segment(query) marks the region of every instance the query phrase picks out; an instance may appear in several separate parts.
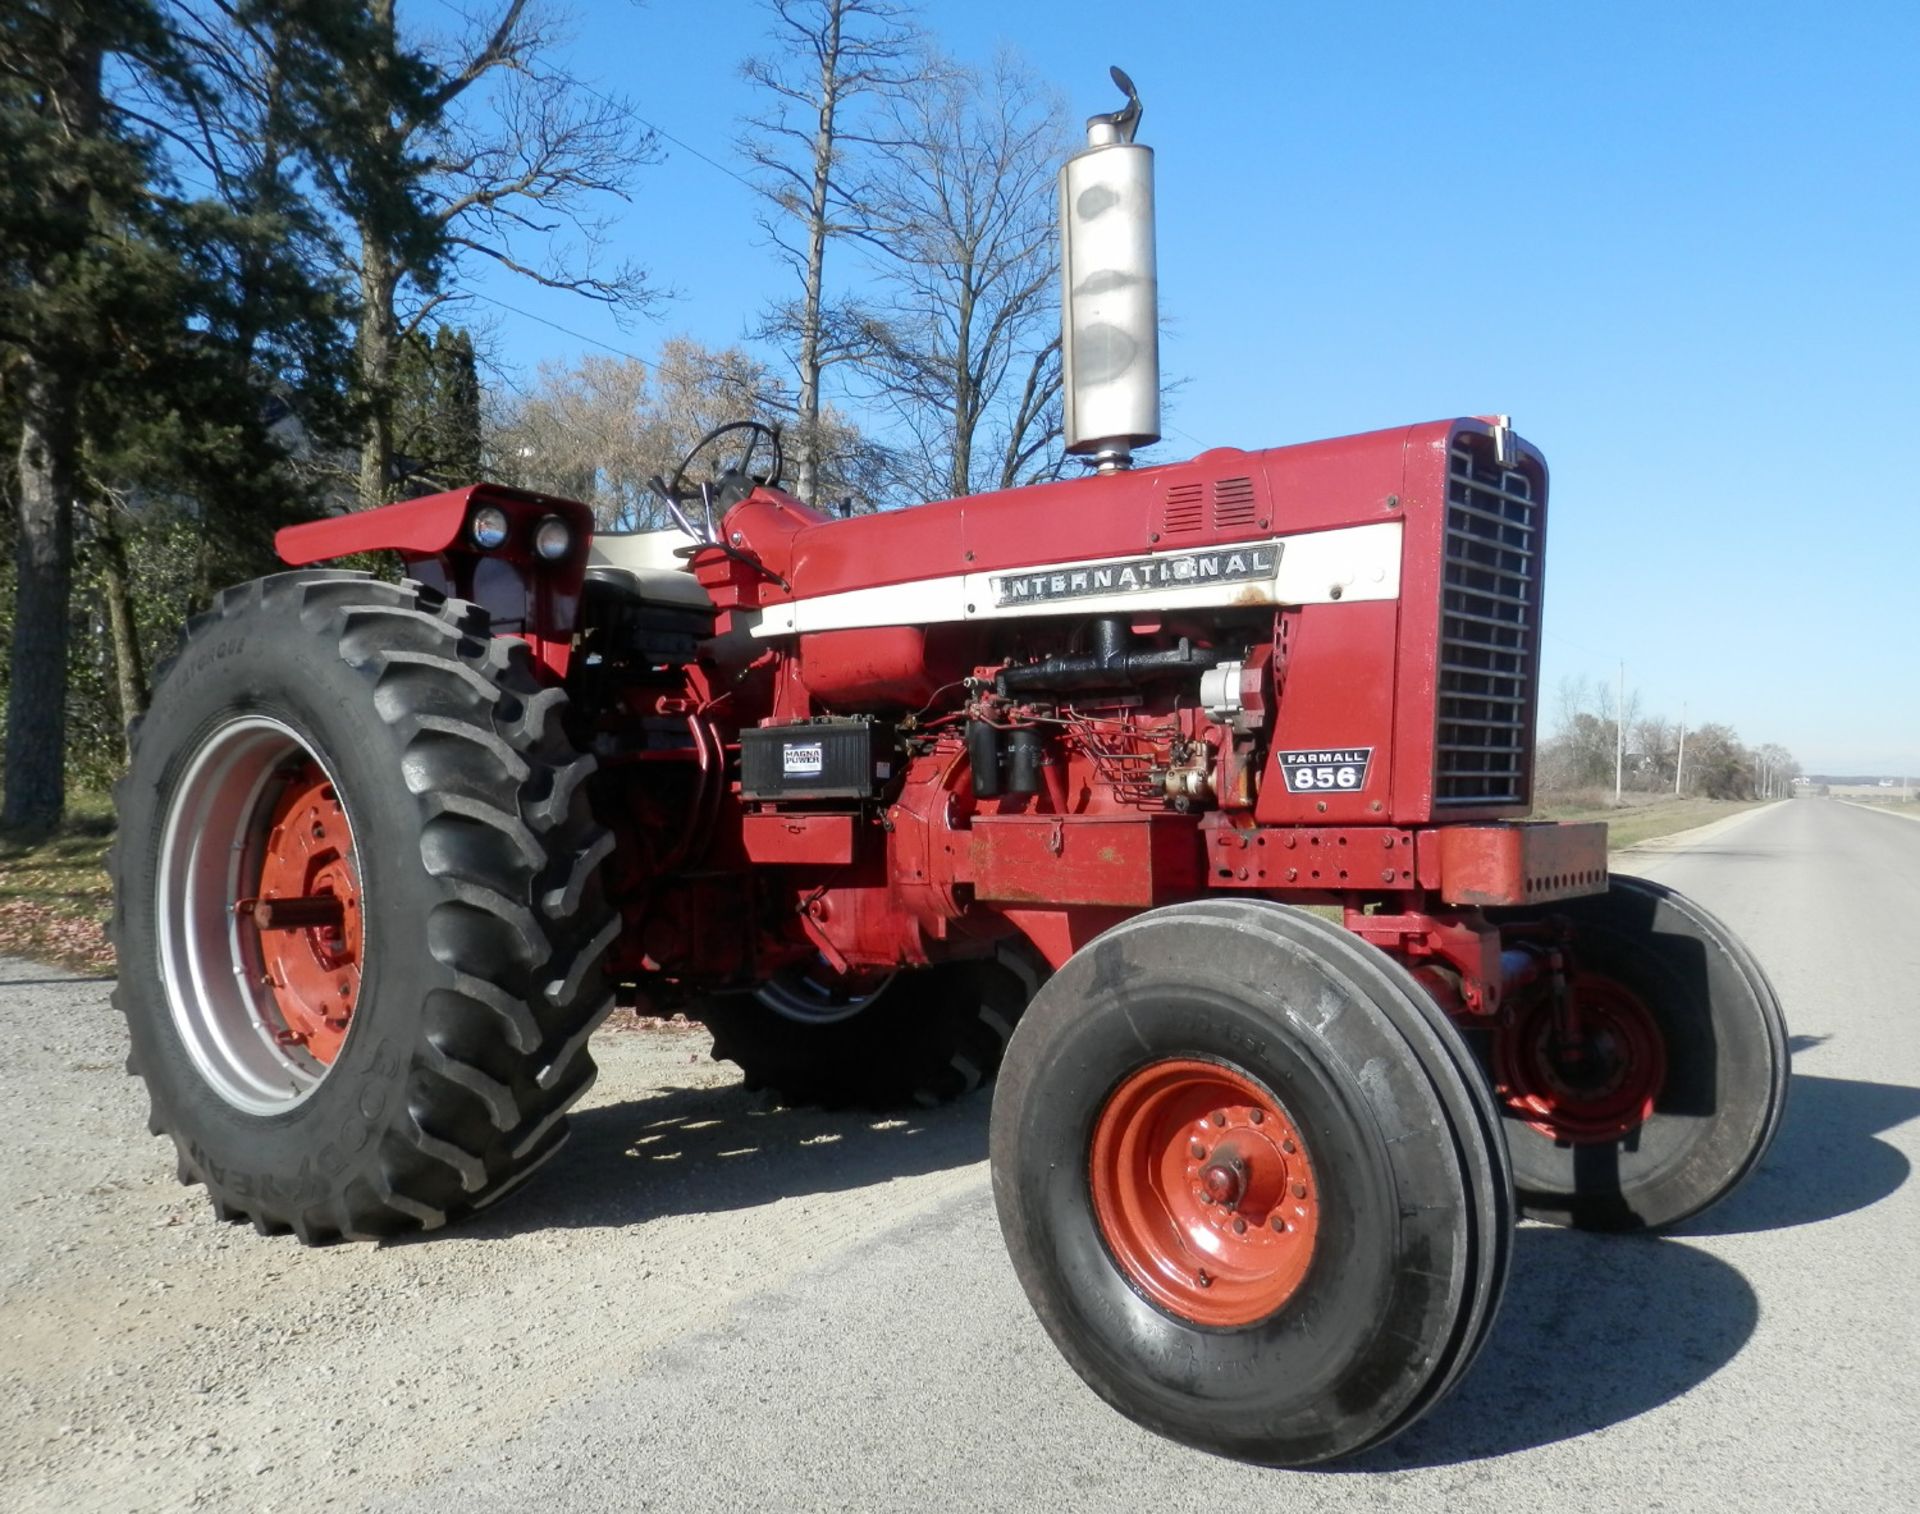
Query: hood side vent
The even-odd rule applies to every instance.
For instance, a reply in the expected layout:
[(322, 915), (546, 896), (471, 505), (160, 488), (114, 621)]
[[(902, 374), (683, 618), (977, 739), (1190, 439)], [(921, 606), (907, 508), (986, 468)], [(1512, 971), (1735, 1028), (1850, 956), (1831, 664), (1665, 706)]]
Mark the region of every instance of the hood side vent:
[(1166, 491), (1161, 510), (1160, 531), (1163, 536), (1189, 534), (1199, 531), (1203, 525), (1203, 487), (1198, 483), (1187, 483), (1170, 486)]
[(1215, 480), (1212, 489), (1212, 525), (1217, 530), (1238, 530), (1252, 527), (1259, 518), (1258, 502), (1252, 480), (1246, 477)]

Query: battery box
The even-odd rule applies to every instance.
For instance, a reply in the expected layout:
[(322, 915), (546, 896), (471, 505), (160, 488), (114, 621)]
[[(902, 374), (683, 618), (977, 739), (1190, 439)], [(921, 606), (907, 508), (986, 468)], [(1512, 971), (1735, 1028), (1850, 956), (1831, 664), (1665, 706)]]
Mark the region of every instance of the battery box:
[(894, 774), (893, 726), (865, 718), (823, 718), (810, 721), (746, 729), (740, 732), (742, 797), (751, 800), (872, 799)]

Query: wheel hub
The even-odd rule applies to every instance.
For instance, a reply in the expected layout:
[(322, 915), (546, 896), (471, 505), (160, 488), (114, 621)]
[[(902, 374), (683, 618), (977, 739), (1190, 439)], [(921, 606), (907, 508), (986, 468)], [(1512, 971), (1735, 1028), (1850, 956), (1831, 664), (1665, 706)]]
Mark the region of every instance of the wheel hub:
[(1201, 1324), (1229, 1327), (1253, 1324), (1283, 1307), (1305, 1278), (1319, 1224), (1319, 1195), (1303, 1139), (1277, 1098), (1250, 1078), (1221, 1064), (1192, 1059), (1166, 1059), (1139, 1069), (1114, 1089), (1096, 1120), (1089, 1159), (1096, 1219), (1110, 1253), (1133, 1285), (1163, 1309)]
[(322, 1064), (332, 1064), (347, 1033), (359, 992), (362, 927), (358, 884), (354, 869), (351, 831), (333, 786), (317, 762), (309, 760), (291, 770), (271, 816), (259, 880), (259, 897), (250, 910), (242, 900), (235, 911), (251, 915), (260, 932), (260, 947), (270, 991), (283, 1025), (271, 1029), (282, 1045), (297, 1045)]

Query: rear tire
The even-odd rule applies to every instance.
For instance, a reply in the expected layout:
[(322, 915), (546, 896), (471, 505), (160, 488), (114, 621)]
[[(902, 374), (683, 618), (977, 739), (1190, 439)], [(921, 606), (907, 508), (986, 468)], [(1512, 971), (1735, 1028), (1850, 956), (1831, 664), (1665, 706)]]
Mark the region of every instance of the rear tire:
[[(189, 626), (174, 657), (159, 670), (152, 710), (135, 735), (132, 766), (117, 793), (121, 825), (111, 861), (120, 972), (114, 999), (130, 1026), (129, 1069), (148, 1086), (151, 1131), (173, 1138), (182, 1181), (204, 1183), (218, 1214), (315, 1243), (432, 1228), (499, 1198), (560, 1148), (566, 1110), (595, 1076), (585, 1042), (612, 1004), (600, 963), (617, 927), (595, 873), (612, 842), (591, 816), (583, 781), (593, 768), (563, 734), (564, 693), (541, 685), (524, 642), (492, 638), (484, 612), (421, 587), (339, 572), (294, 572), (233, 588)], [(350, 865), (365, 911), (358, 984), (338, 1039), (318, 1057), (302, 1055), (259, 931), (219, 901), (264, 894), (256, 851), (282, 845), (261, 831), (293, 764), (324, 777), (351, 827)]]
[(1224, 899), (1155, 910), (1111, 930), (1074, 956), (1039, 994), (1013, 1040), (996, 1097), (991, 1138), (992, 1180), (1003, 1233), (1016, 1271), (1041, 1322), (1079, 1376), (1114, 1407), (1151, 1430), (1200, 1448), (1268, 1465), (1302, 1465), (1355, 1453), (1391, 1437), (1430, 1409), (1462, 1375), (1487, 1337), (1503, 1289), (1511, 1240), (1512, 1193), (1498, 1116), (1465, 1047), (1419, 985), (1393, 961), (1312, 914), (1264, 901)]
[(1011, 1035), (1036, 987), (1037, 974), (1024, 955), (1009, 951), (996, 958), (960, 961), (896, 973), (866, 996), (836, 998), (802, 974), (778, 982), (763, 992), (711, 996), (689, 1012), (706, 1023), (714, 1037), (712, 1057), (740, 1065), (749, 1090), (770, 1090), (788, 1104), (889, 1109), (938, 1106), (958, 1099), (990, 1082), (997, 1073)]
[(1608, 893), (1532, 911), (1490, 911), (1502, 923), (1559, 915), (1572, 921), (1574, 966), (1643, 1008), (1657, 1041), (1658, 1067), (1650, 1081), (1651, 1113), (1620, 1133), (1554, 1126), (1550, 1101), (1526, 1086), (1528, 1062), (1511, 1044), (1519, 1028), (1510, 1026), (1479, 1036), (1504, 1097), (1519, 1203), (1525, 1215), (1545, 1222), (1600, 1231), (1649, 1230), (1674, 1226), (1725, 1197), (1761, 1163), (1785, 1110), (1790, 1069), (1787, 1027), (1775, 992), (1749, 951), (1721, 921), (1684, 895), (1650, 880), (1614, 874)]

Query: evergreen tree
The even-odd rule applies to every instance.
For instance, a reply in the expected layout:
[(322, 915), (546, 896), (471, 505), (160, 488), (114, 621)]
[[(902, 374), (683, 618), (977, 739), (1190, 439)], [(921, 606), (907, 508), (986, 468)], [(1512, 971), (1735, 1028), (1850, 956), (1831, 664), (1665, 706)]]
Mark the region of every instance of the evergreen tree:
[(480, 479), (482, 467), (482, 394), (474, 348), (468, 331), (442, 328), (435, 335), (435, 360), (439, 383), (436, 446), (442, 475), (455, 487)]
[(154, 294), (139, 231), (149, 212), (142, 193), (153, 171), (153, 146), (108, 108), (103, 83), (108, 56), (150, 59), (161, 50), (158, 18), (146, 0), (19, 0), (0, 14), (0, 323), (0, 369), (20, 432), (10, 493), (15, 514), (15, 590), (8, 698), (5, 798), (0, 824), (32, 832), (51, 827), (63, 812), (67, 674), (73, 578), (74, 501), (83, 488), (83, 410), (87, 390), (101, 374), (125, 369), (125, 328), (142, 324)]
[(439, 327), (431, 339), (417, 332), (404, 337), (396, 363), (392, 415), (397, 486), (404, 495), (416, 496), (468, 485), (481, 477), (481, 394), (474, 349), (467, 331)]
[[(20, 439), (6, 488), (14, 511), (15, 598), (8, 698), (5, 824), (41, 830), (64, 808), (64, 762), (71, 754), (99, 760), (143, 704), (150, 647), (220, 583), (264, 568), (273, 525), (311, 511), (308, 483), (286, 465), (291, 444), (344, 434), (346, 353), (337, 286), (308, 267), (315, 231), (280, 160), (273, 156), (271, 112), (241, 101), (200, 35), (179, 31), (185, 12), (136, 0), (31, 0), (0, 17), (0, 322), (0, 376)], [(190, 520), (193, 567), (185, 592), (143, 618), (138, 576), (152, 565), (147, 537), (180, 546), (167, 521)], [(212, 194), (189, 196), (175, 171), (212, 175)], [(82, 740), (70, 754), (69, 713)]]

